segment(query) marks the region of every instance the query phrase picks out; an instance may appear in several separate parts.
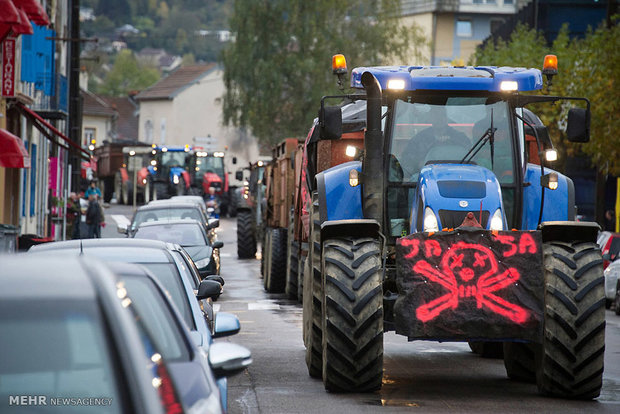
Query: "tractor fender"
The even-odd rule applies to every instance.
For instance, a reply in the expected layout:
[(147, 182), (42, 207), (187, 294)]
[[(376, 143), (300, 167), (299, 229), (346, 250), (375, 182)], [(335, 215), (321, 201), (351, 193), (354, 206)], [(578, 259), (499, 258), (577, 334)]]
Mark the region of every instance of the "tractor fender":
[(370, 237), (381, 240), (380, 225), (375, 219), (348, 219), (346, 220), (340, 220), (326, 221), (321, 224), (321, 243), (325, 240), (341, 236), (354, 237), (358, 238), (363, 237)]
[(349, 184), (349, 172), (353, 169), (357, 170), (361, 176), (361, 162), (357, 161), (353, 161), (337, 165), (321, 172), (316, 175), (316, 180), (319, 203), (319, 213), (321, 223), (328, 221), (363, 219), (361, 185), (353, 187)]
[(156, 171), (154, 166), (153, 165), (149, 165), (147, 168), (148, 173), (151, 175), (155, 175)]
[(543, 242), (556, 241), (566, 242), (570, 243), (575, 242), (589, 242), (596, 243), (598, 234), (601, 229), (599, 225), (595, 222), (561, 221), (548, 221), (540, 224), (539, 229), (542, 233), (542, 238)]
[(190, 185), (190, 178), (189, 173), (185, 170), (183, 170), (181, 174), (184, 180), (186, 189), (189, 189)]
[[(554, 221), (571, 221), (575, 219), (575, 193), (573, 181), (568, 177), (557, 172), (558, 178), (558, 188), (554, 190), (545, 188), (544, 193), (544, 204), (541, 222)], [(523, 199), (522, 230), (533, 230), (537, 228), (540, 211), (541, 195), (541, 191), (542, 187), (540, 183), (541, 172), (540, 165), (528, 164), (526, 170), (524, 182), (530, 184), (523, 187)], [(545, 167), (545, 175), (555, 171)]]
[(128, 172), (126, 168), (121, 167), (120, 169), (121, 179), (121, 180), (124, 184), (124, 182), (129, 181), (129, 177)]

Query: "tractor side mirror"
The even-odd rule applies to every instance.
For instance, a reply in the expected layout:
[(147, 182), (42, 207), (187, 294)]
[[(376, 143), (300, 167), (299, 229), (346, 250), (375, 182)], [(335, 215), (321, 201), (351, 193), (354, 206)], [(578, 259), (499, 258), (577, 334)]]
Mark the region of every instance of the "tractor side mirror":
[(570, 142), (585, 143), (589, 141), (590, 137), (590, 114), (586, 109), (578, 108), (571, 108), (568, 113), (567, 128), (567, 138)]
[(319, 123), (321, 127), (320, 134), (320, 139), (327, 140), (333, 140), (340, 139), (342, 135), (342, 112), (340, 107), (336, 106), (328, 106), (330, 107), (323, 106), (319, 114)]
[(237, 157), (232, 157), (232, 164), (235, 164), (233, 165), (237, 164)]
[(241, 181), (243, 180), (243, 171), (241, 170), (237, 170), (235, 174), (235, 178), (236, 180)]

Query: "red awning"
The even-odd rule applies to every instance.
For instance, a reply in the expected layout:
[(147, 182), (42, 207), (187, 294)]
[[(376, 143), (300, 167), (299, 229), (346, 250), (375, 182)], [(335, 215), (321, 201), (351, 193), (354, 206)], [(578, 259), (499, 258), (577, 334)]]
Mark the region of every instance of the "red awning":
[(12, 29), (15, 34), (19, 34), (28, 35), (33, 34), (33, 29), (31, 25), (27, 15), (22, 9), (17, 9), (20, 17), (20, 23), (12, 26)]
[(0, 166), (7, 168), (30, 168), (30, 158), (22, 140), (18, 137), (6, 130), (0, 128)]
[(56, 128), (31, 109), (18, 102), (17, 107), (21, 112), (22, 114), (30, 119), (34, 126), (41, 130), (47, 137), (48, 133), (45, 132), (44, 128), (46, 128), (61, 139), (73, 150), (82, 153), (79, 155), (88, 160), (91, 158), (91, 154), (78, 145), (76, 144)]
[(17, 8), (16, 8), (11, 0), (0, 0), (0, 10), (2, 10), (2, 13), (0, 13), (0, 23), (5, 24), (13, 25), (14, 24), (19, 24), (20, 20)]

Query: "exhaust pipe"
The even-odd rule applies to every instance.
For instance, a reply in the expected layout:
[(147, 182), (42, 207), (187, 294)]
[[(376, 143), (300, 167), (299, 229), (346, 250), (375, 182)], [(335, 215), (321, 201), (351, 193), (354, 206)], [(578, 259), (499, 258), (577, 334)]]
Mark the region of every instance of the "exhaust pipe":
[(384, 158), (383, 149), (383, 135), (381, 129), (381, 117), (382, 95), (381, 87), (377, 79), (369, 72), (364, 72), (361, 78), (361, 82), (366, 91), (367, 99), (367, 129), (365, 134), (364, 147), (365, 147), (362, 171), (363, 179), (362, 207), (365, 218), (373, 219), (377, 221), (381, 229), (383, 222), (384, 195), (383, 186), (383, 162)]

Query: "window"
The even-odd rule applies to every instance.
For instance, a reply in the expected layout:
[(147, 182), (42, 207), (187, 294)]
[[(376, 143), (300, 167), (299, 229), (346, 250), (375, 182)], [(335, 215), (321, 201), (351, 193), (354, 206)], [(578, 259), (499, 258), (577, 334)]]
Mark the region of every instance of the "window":
[(456, 29), (456, 33), (458, 37), (471, 37), (472, 35), (472, 24), (470, 20), (457, 20)]
[(153, 141), (153, 124), (151, 120), (146, 120), (145, 123), (145, 142), (150, 143), (154, 142)]
[(84, 128), (84, 134), (83, 147), (87, 147), (92, 144), (96, 144), (96, 129), (94, 128)]

